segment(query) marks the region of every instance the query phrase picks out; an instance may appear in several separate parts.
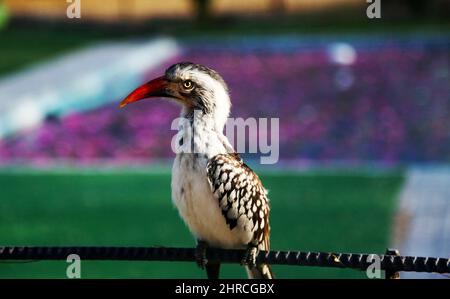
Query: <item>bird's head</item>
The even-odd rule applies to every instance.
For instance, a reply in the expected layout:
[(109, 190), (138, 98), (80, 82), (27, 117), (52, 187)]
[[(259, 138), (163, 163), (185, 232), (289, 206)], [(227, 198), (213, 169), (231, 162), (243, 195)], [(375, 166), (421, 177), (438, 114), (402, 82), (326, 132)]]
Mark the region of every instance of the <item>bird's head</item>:
[(173, 99), (182, 105), (184, 113), (187, 115), (191, 114), (194, 110), (200, 110), (206, 115), (210, 116), (215, 120), (216, 125), (223, 126), (229, 114), (231, 104), (227, 86), (222, 77), (215, 71), (205, 66), (188, 62), (183, 62), (172, 65), (168, 68), (163, 76), (154, 79), (142, 85), (129, 94), (120, 104), (121, 108), (131, 103), (139, 101), (144, 99), (156, 97), (164, 97)]

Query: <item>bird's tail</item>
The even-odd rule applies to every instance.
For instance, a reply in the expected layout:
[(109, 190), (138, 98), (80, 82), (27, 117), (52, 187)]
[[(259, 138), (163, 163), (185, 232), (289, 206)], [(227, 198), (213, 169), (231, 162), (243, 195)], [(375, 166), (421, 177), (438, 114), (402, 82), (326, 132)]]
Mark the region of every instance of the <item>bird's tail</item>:
[(251, 267), (251, 268), (247, 266), (246, 268), (249, 280), (250, 279), (274, 279), (274, 276), (272, 271), (270, 265), (266, 264), (260, 264), (253, 267)]

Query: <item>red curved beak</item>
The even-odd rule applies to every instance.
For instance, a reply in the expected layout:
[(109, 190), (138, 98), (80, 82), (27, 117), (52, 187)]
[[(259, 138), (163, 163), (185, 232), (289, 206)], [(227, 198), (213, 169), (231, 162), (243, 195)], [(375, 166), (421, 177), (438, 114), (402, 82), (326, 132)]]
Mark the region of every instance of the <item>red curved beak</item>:
[(151, 97), (171, 97), (168, 89), (169, 81), (164, 77), (166, 76), (161, 76), (150, 81), (144, 84), (137, 88), (126, 97), (120, 104), (120, 109), (131, 103), (135, 102)]

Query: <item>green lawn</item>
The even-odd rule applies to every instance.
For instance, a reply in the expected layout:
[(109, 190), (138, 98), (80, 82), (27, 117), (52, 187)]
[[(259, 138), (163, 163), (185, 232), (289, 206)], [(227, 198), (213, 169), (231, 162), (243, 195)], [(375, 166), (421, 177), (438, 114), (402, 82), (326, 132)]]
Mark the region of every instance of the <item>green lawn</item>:
[[(159, 246), (178, 246), (193, 247), (194, 241), (170, 202), (170, 175), (167, 171), (134, 173), (129, 171), (122, 173), (118, 171), (99, 173), (81, 171), (57, 172), (9, 172), (4, 170), (0, 172), (0, 245), (26, 245)], [(305, 250), (383, 253), (388, 244), (396, 196), (402, 183), (402, 177), (400, 173), (334, 172), (286, 173), (261, 173), (262, 180), (270, 191), (271, 205), (272, 249), (283, 250)], [(144, 262), (82, 262), (82, 278), (197, 278), (205, 275), (192, 263)], [(65, 278), (66, 262), (62, 262), (0, 263), (0, 278)], [(359, 271), (305, 267), (274, 266), (274, 271), (279, 278), (294, 278), (339, 277), (352, 278), (365, 277)], [(239, 265), (225, 265), (222, 270), (222, 277), (235, 278), (245, 277), (244, 271)]]

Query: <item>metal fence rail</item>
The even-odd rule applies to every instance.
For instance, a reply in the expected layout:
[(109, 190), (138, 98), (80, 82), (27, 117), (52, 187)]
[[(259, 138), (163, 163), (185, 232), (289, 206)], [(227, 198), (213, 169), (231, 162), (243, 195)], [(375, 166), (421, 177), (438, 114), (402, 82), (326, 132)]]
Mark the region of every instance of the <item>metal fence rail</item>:
[[(0, 247), (0, 260), (66, 260), (69, 254), (76, 254), (83, 260), (96, 260), (149, 261), (164, 261), (187, 262), (195, 261), (195, 248), (143, 247), (7, 247)], [(370, 254), (311, 252), (295, 251), (260, 251), (256, 262), (282, 265), (327, 267), (366, 270), (371, 264)], [(404, 256), (400, 256), (396, 250), (388, 250), (385, 255), (377, 255), (380, 259), (380, 269), (386, 271), (386, 278), (396, 278), (399, 271), (412, 272), (423, 272), (450, 273), (450, 258)], [(243, 250), (229, 250), (210, 248), (207, 251), (207, 260), (212, 261), (219, 261), (223, 263), (240, 263), (244, 252)]]

